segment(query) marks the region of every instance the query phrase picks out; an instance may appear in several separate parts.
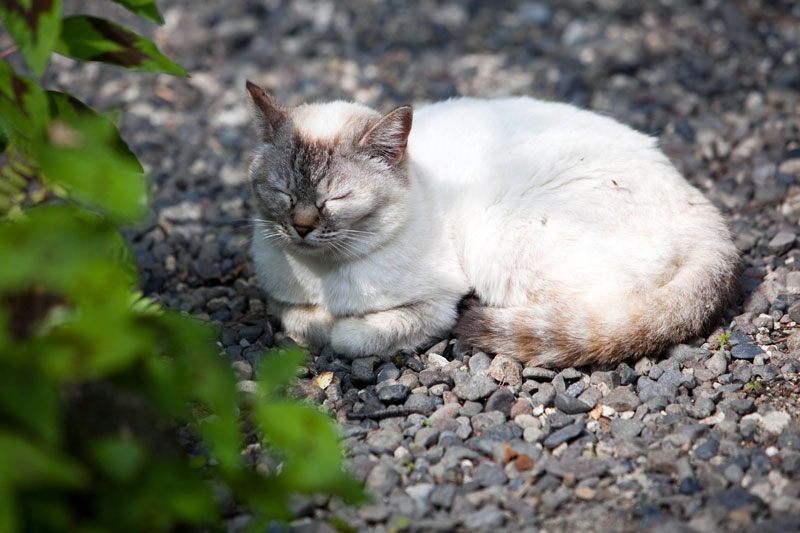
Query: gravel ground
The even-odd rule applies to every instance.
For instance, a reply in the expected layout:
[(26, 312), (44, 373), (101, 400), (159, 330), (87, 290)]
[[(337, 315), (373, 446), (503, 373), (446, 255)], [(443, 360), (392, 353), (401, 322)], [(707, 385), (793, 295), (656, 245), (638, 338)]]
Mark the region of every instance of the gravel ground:
[[(345, 524), (358, 531), (800, 531), (800, 246), (796, 243), (800, 210), (800, 3), (768, 0), (623, 2), (619, 0), (540, 2), (420, 2), (328, 1), (204, 2), (160, 0), (166, 25), (137, 25), (192, 73), (190, 79), (135, 74), (59, 59), (50, 80), (103, 109), (123, 109), (122, 133), (153, 175), (153, 211), (146, 225), (128, 232), (147, 294), (168, 306), (223, 324), (220, 344), (242, 381), (249, 380), (262, 349), (289, 341), (266, 315), (248, 255), (249, 194), (245, 176), (248, 152), (258, 141), (250, 125), (244, 83), (247, 78), (270, 88), (285, 103), (346, 98), (386, 110), (403, 103), (419, 104), (458, 95), (493, 96), (524, 94), (571, 102), (605, 113), (657, 137), (677, 166), (725, 212), (743, 258), (740, 297), (716, 332), (662, 355), (609, 367), (570, 368), (557, 373), (474, 352), (450, 338), (416, 354), (345, 361), (328, 354), (314, 354), (297, 389), (340, 420), (352, 468), (376, 497), (372, 504), (356, 509), (319, 499), (297, 500), (294, 531), (323, 532)], [(348, 416), (404, 407), (402, 416), (353, 419)], [(324, 390), (311, 383), (322, 372), (333, 372), (334, 382)], [(122, 21), (138, 24), (121, 10), (100, 6)], [(231, 522), (231, 531), (243, 524), (240, 516)], [(721, 344), (719, 333), (732, 334)]]

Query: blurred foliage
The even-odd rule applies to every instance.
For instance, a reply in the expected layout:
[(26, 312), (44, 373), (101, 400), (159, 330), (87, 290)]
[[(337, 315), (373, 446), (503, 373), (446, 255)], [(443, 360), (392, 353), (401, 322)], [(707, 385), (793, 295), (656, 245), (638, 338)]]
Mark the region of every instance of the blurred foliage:
[[(285, 397), (284, 391), (305, 356), (298, 349), (265, 355), (256, 391), (246, 396), (237, 392), (233, 373), (214, 345), (215, 333), (205, 323), (164, 310), (141, 296), (132, 253), (116, 228), (137, 221), (147, 206), (147, 183), (141, 165), (120, 137), (113, 122), (69, 94), (44, 90), (38, 82), (52, 51), (129, 68), (185, 75), (183, 70), (160, 53), (151, 41), (111, 22), (92, 17), (62, 18), (59, 0), (5, 0), (0, 6), (0, 19), (16, 43), (30, 75), (17, 72), (6, 60), (0, 60), (0, 339), (0, 533), (19, 531), (161, 531), (191, 528), (221, 530), (224, 516), (242, 512), (252, 517), (248, 528), (259, 532), (271, 519), (287, 517), (287, 500), (292, 493), (329, 493), (353, 502), (364, 497), (360, 486), (343, 471), (338, 436), (332, 420), (311, 406)], [(140, 15), (160, 23), (161, 16), (152, 0), (113, 0)], [(255, 471), (242, 451), (249, 444), (265, 450), (276, 467)]]

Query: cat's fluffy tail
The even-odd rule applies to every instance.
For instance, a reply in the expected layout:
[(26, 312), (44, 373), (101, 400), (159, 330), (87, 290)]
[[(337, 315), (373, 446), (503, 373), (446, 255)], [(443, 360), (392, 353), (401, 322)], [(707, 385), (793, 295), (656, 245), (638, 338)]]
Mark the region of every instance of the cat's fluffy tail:
[(638, 292), (622, 289), (616, 294), (596, 294), (593, 287), (563, 290), (533, 298), (527, 305), (512, 307), (491, 307), (472, 304), (463, 310), (455, 330), (461, 338), (484, 351), (509, 355), (529, 365), (556, 367), (578, 366), (599, 362), (609, 363), (640, 356), (658, 354), (669, 346), (708, 331), (716, 322), (730, 301), (735, 289), (738, 269), (738, 255), (731, 247), (684, 264), (671, 280), (652, 290)]

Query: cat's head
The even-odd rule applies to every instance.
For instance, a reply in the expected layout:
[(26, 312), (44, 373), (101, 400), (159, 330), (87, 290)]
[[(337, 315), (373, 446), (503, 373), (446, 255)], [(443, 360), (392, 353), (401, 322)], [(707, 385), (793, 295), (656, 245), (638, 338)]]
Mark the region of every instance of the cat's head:
[(404, 157), (412, 119), (411, 106), (402, 106), (385, 115), (358, 104), (342, 102), (303, 105), (284, 109), (269, 93), (247, 81), (247, 89), (252, 99), (263, 141), (256, 152), (248, 172), (262, 225), (254, 234), (257, 238), (274, 239), (282, 245), (306, 254), (318, 254), (345, 259), (364, 254), (382, 244), (402, 228), (408, 215), (410, 185)]

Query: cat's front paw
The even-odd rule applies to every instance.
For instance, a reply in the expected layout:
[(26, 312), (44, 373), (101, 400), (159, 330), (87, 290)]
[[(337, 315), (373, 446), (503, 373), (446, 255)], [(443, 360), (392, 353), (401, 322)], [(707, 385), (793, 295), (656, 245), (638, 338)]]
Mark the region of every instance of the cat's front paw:
[(336, 321), (331, 332), (331, 347), (335, 353), (351, 358), (365, 357), (386, 351), (386, 341), (364, 318), (344, 318)]

